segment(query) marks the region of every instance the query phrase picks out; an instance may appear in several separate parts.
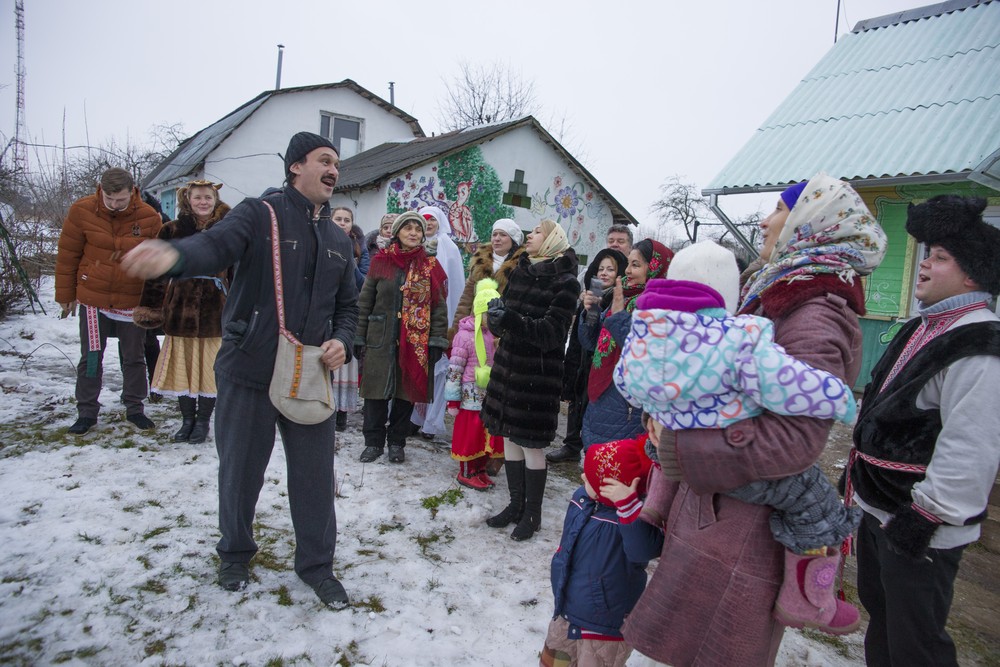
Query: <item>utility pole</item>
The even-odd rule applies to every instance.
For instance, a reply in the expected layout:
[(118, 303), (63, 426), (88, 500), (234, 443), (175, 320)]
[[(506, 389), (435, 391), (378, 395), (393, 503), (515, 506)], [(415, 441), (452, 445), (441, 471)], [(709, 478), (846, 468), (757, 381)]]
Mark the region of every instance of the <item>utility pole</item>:
[(24, 0), (15, 0), (15, 17), (17, 48), (16, 90), (16, 112), (14, 146), (14, 155), (13, 159), (15, 174), (22, 178), (27, 174), (27, 156), (24, 144), (26, 139), (25, 118), (25, 83), (26, 75), (24, 61)]

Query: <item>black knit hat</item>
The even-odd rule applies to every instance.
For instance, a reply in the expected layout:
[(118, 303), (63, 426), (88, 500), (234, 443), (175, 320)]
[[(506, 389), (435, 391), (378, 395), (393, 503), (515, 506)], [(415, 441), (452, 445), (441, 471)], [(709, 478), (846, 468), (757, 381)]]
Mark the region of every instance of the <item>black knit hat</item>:
[(1000, 229), (986, 223), (981, 216), (988, 202), (982, 197), (965, 197), (954, 195), (939, 195), (922, 204), (909, 206), (905, 230), (917, 240), (929, 246), (936, 245), (940, 246), (953, 256), (961, 269), (984, 290), (993, 295), (1000, 294)]
[(300, 162), (312, 151), (321, 147), (326, 147), (332, 149), (339, 157), (339, 153), (334, 145), (327, 139), (317, 134), (303, 131), (294, 135), (290, 140), (284, 156), (284, 164), (287, 178), (291, 173), (290, 168), (293, 164)]

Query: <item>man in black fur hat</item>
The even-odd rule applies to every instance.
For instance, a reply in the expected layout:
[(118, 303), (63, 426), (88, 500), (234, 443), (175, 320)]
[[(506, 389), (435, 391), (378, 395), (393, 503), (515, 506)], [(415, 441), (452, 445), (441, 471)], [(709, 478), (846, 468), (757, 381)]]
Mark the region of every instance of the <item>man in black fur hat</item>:
[(978, 539), (1000, 459), (1000, 321), (987, 306), (1000, 291), (1000, 230), (984, 222), (985, 199), (943, 195), (909, 208), (906, 231), (928, 248), (920, 265), (914, 294), (920, 302), (919, 315), (901, 328), (872, 372), (855, 429), (849, 481), (865, 515), (858, 534), (858, 593), (871, 618), (864, 641), (868, 666), (957, 665), (955, 645), (945, 629), (953, 594), (954, 581), (965, 546)]

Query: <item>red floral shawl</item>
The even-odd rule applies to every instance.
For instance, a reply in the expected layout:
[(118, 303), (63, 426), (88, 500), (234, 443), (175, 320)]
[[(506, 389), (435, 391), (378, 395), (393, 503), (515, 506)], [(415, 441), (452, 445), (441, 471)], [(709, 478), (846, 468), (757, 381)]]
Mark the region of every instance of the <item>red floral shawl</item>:
[(399, 271), (406, 272), (402, 288), (402, 304), (400, 322), (400, 334), (397, 362), (401, 371), (401, 381), (415, 399), (426, 398), (429, 375), (429, 345), (431, 313), (445, 298), (447, 281), (445, 273), (436, 258), (427, 256), (423, 245), (407, 252), (397, 243), (392, 243), (375, 255), (370, 267), (369, 275), (378, 278), (391, 278)]
[[(611, 384), (613, 371), (621, 354), (621, 348), (616, 343), (608, 329), (602, 325), (598, 338), (587, 385), (588, 397), (590, 401), (596, 401)], [(645, 284), (655, 278), (664, 278), (673, 255), (672, 251), (662, 244), (651, 239), (645, 239), (652, 244), (652, 253), (648, 260), (647, 280), (643, 285), (635, 287), (625, 287), (626, 277), (619, 278), (624, 288), (625, 310), (630, 313), (634, 311), (636, 300), (645, 288)], [(610, 305), (604, 314), (605, 319), (611, 315)], [(640, 241), (636, 248), (644, 242)]]

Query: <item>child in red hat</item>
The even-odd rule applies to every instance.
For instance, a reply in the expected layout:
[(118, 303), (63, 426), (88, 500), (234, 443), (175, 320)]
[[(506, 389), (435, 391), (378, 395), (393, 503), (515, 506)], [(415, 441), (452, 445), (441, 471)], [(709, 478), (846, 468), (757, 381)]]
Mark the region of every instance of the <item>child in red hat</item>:
[(593, 445), (587, 450), (582, 478), (583, 484), (574, 494), (567, 509), (560, 545), (552, 560), (551, 575), (555, 605), (540, 662), (545, 667), (574, 664), (586, 664), (622, 667), (632, 651), (620, 632), (621, 626), (645, 588), (647, 561), (658, 556), (662, 548), (663, 534), (659, 528), (638, 519), (652, 462), (644, 450), (648, 437), (644, 434), (638, 438)]

